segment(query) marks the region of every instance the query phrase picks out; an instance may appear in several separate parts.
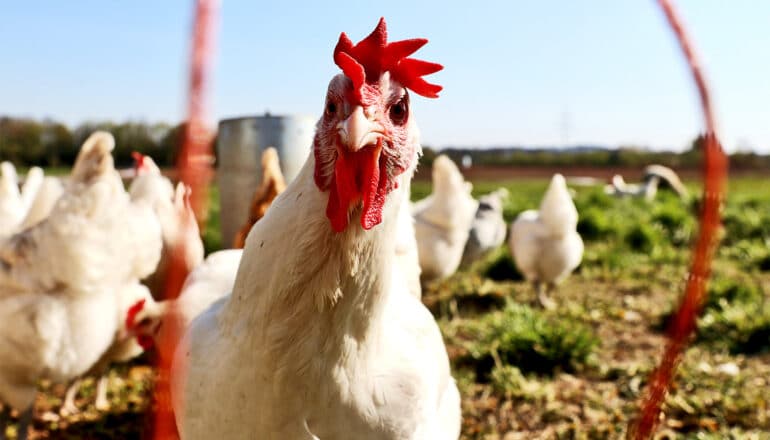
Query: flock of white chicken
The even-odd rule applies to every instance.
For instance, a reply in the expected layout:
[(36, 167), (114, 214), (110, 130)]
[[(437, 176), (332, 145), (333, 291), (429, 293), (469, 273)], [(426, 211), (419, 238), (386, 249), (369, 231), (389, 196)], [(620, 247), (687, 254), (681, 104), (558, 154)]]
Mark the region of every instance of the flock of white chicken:
[[(0, 399), (13, 407), (30, 410), (39, 378), (73, 382), (67, 393), (61, 414), (78, 412), (74, 403), (81, 375), (103, 373), (111, 363), (128, 361), (172, 335), (161, 323), (172, 312), (185, 327), (210, 306), (233, 290), (243, 250), (235, 249), (216, 252), (203, 259), (203, 247), (190, 205), (188, 189), (179, 183), (175, 188), (149, 157), (136, 157), (136, 170), (127, 192), (113, 166), (111, 152), (115, 142), (109, 133), (97, 132), (85, 142), (69, 178), (44, 177), (41, 169), (32, 167), (20, 187), (14, 166), (3, 162), (0, 193), (4, 237), (0, 243), (0, 323)], [(508, 191), (502, 189), (481, 197), (478, 202), (470, 196), (471, 186), (448, 157), (440, 155), (433, 164), (433, 194), (413, 204), (406, 201), (397, 211), (395, 225), (395, 260), (410, 296), (420, 299), (422, 282), (446, 277), (504, 243), (507, 229), (501, 210)], [(577, 213), (561, 175), (555, 175), (538, 210), (523, 211), (512, 225), (509, 242), (516, 264), (527, 279), (535, 283), (545, 306), (554, 304), (544, 294), (543, 286), (553, 287), (579, 264), (584, 245), (576, 231)], [(184, 266), (190, 273), (175, 305), (162, 299), (171, 252), (183, 244)], [(109, 409), (106, 375), (98, 382), (96, 408)], [(22, 419), (28, 421), (31, 413), (27, 411)]]
[[(471, 197), (472, 184), (465, 181), (457, 166), (447, 156), (441, 155), (435, 159), (432, 171), (433, 191), (430, 196), (415, 203), (413, 208), (416, 236), (423, 282), (448, 277), (460, 267), (466, 267), (503, 244), (506, 238), (507, 226), (503, 217), (503, 203), (509, 192), (503, 187), (480, 198), (478, 202)], [(508, 244), (515, 263), (521, 273), (537, 290), (539, 303), (550, 309), (557, 305), (547, 294), (580, 264), (584, 248), (582, 240), (577, 231), (578, 213), (563, 176), (557, 173), (552, 179), (538, 209), (521, 212), (511, 225)]]
[[(4, 438), (9, 406), (21, 410), (21, 427), (29, 423), (38, 381), (44, 378), (61, 382), (73, 381), (61, 410), (62, 414), (77, 412), (74, 402), (82, 374), (101, 374), (110, 363), (130, 360), (143, 352), (150, 323), (157, 328), (167, 308), (160, 299), (164, 296), (165, 272), (174, 249), (184, 246), (184, 266), (192, 272), (174, 311), (193, 317), (231, 288), (239, 258), (229, 258), (230, 251), (214, 253), (203, 262), (203, 246), (189, 202), (189, 190), (180, 184), (175, 188), (148, 157), (139, 158), (136, 174), (127, 191), (113, 163), (114, 138), (109, 133), (96, 132), (85, 141), (70, 175), (64, 178), (44, 177), (40, 168), (31, 168), (19, 189), (15, 168), (8, 162), (3, 163), (0, 178), (0, 298), (0, 399), (5, 405), (0, 418), (0, 438)], [(100, 410), (108, 408), (106, 377), (98, 383), (96, 405)], [(200, 285), (213, 278), (214, 288), (199, 294)], [(229, 277), (229, 286), (218, 288), (219, 279)], [(187, 300), (186, 290), (195, 291), (195, 300)], [(23, 439), (26, 433), (25, 427), (20, 433)]]
[[(470, 186), (450, 159), (440, 155), (433, 164), (433, 193), (424, 200), (410, 203), (410, 184), (421, 150), (405, 84), (415, 93), (431, 97), (436, 91), (399, 71), (381, 71), (362, 88), (370, 97), (357, 97), (349, 70), (363, 41), (354, 47), (343, 33), (334, 56), (346, 75), (338, 75), (330, 82), (326, 107), (305, 166), (272, 202), (269, 211), (249, 230), (243, 250), (224, 250), (203, 258), (203, 248), (186, 187), (172, 184), (148, 157), (137, 157), (136, 173), (127, 190), (113, 164), (111, 134), (99, 131), (87, 139), (68, 178), (44, 177), (40, 169), (32, 168), (19, 188), (14, 167), (4, 162), (0, 179), (0, 398), (6, 411), (0, 417), (2, 428), (10, 406), (22, 412), (20, 437), (24, 439), (39, 379), (74, 383), (61, 412), (72, 412), (79, 377), (133, 357), (154, 344), (165, 344), (178, 335), (163, 322), (174, 317), (186, 330), (173, 359), (171, 390), (177, 425), (182, 439), (245, 438), (288, 439), (458, 439), (460, 430), (460, 398), (437, 323), (421, 301), (421, 284), (448, 276), (503, 244), (508, 230), (502, 216), (504, 189), (473, 200)], [(562, 176), (555, 175), (538, 210), (523, 212), (510, 227), (509, 242), (514, 261), (526, 278), (537, 285), (544, 305), (553, 306), (545, 292), (567, 276), (580, 262), (584, 245), (576, 231), (577, 213)], [(178, 300), (164, 300), (170, 261), (179, 256), (188, 275)], [(106, 380), (100, 381), (96, 406), (108, 407)], [(383, 20), (373, 34), (385, 42)], [(409, 39), (397, 49), (422, 46)]]

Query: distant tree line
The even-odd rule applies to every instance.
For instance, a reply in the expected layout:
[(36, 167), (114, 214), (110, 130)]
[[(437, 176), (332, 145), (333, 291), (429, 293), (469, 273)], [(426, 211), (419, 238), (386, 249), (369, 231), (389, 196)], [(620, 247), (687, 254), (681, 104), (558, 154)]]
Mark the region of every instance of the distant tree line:
[(95, 130), (106, 130), (114, 135), (116, 143), (114, 154), (116, 164), (122, 167), (133, 164), (131, 153), (135, 151), (150, 156), (161, 166), (171, 166), (174, 162), (182, 128), (181, 124), (174, 126), (162, 123), (126, 122), (122, 123), (106, 122), (86, 122), (74, 128), (70, 128), (63, 124), (52, 120), (37, 121), (32, 119), (5, 117), (0, 116), (0, 160), (7, 160), (22, 166), (37, 165), (51, 167), (63, 167), (72, 165), (83, 142)]
[[(702, 138), (699, 136), (693, 140), (689, 148), (683, 152), (655, 151), (633, 147), (622, 147), (615, 149), (609, 149), (596, 147), (552, 148), (533, 149), (512, 147), (484, 149), (456, 148), (442, 149), (440, 153), (446, 154), (459, 164), (465, 155), (471, 156), (473, 165), (498, 166), (553, 166), (557, 167), (580, 166), (593, 166), (613, 168), (618, 167), (642, 167), (655, 163), (678, 169), (697, 168), (702, 165)], [(730, 155), (730, 165), (732, 169), (749, 170), (770, 170), (770, 155), (764, 155), (752, 152), (738, 152)], [(421, 163), (426, 165), (431, 163), (438, 153), (430, 147), (424, 147)]]
[[(131, 152), (135, 151), (150, 156), (162, 167), (174, 166), (183, 128), (183, 124), (171, 125), (163, 123), (127, 122), (86, 122), (73, 128), (49, 119), (39, 121), (31, 119), (0, 116), (0, 161), (7, 160), (22, 166), (38, 165), (52, 167), (67, 167), (72, 165), (82, 143), (95, 130), (105, 130), (111, 132), (117, 141), (114, 156), (118, 166), (124, 167), (132, 164)], [(655, 162), (675, 168), (695, 168), (701, 165), (701, 137), (694, 139), (689, 149), (681, 153), (664, 151), (660, 152), (630, 147), (615, 149), (580, 147), (565, 149), (530, 149), (510, 147), (486, 149), (448, 148), (441, 151), (459, 163), (464, 155), (470, 155), (474, 165), (508, 166), (572, 166), (641, 167)], [(733, 169), (770, 170), (770, 155), (743, 152), (731, 155), (730, 162)], [(425, 147), (421, 163), (430, 164), (437, 153), (435, 149)]]

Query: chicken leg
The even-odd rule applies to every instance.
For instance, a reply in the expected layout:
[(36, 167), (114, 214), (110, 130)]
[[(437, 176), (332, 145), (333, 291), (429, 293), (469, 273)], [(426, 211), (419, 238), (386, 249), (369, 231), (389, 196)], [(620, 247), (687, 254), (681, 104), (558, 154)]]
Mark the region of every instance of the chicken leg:
[(100, 411), (107, 411), (110, 407), (110, 403), (107, 396), (109, 385), (109, 377), (106, 373), (100, 377), (100, 378), (97, 384), (96, 393), (95, 407)]
[(549, 283), (536, 282), (535, 287), (540, 305), (547, 310), (552, 310), (556, 309), (557, 304), (549, 295), (553, 288), (553, 284)]
[(61, 408), (59, 412), (62, 417), (65, 417), (76, 414), (80, 412), (75, 402), (76, 397), (79, 391), (82, 384), (82, 379), (78, 378), (69, 386), (67, 390), (65, 395), (65, 399)]

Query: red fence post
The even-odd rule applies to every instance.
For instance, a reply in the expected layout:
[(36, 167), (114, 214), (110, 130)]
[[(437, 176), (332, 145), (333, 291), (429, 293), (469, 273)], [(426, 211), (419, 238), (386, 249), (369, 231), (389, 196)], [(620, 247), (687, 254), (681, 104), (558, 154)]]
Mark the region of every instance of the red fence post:
[(657, 0), (674, 32), (690, 69), (699, 95), (706, 132), (703, 145), (704, 155), (703, 171), (704, 189), (700, 215), (699, 232), (693, 251), (693, 258), (683, 298), (668, 330), (668, 339), (662, 359), (658, 367), (651, 374), (638, 419), (630, 424), (628, 437), (639, 440), (648, 439), (657, 426), (663, 401), (672, 382), (675, 371), (690, 337), (695, 330), (698, 316), (707, 294), (706, 287), (711, 271), (711, 264), (717, 243), (718, 230), (720, 226), (720, 208), (725, 196), (725, 186), (727, 175), (727, 158), (719, 142), (711, 98), (700, 63), (694, 52), (692, 45), (672, 4), (672, 0)]

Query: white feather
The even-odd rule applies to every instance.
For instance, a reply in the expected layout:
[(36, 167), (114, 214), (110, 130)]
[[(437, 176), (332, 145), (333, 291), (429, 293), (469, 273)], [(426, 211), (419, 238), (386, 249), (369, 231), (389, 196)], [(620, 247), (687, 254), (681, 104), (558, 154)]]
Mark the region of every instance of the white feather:
[(355, 211), (349, 227), (339, 234), (333, 232), (324, 214), (329, 193), (321, 193), (313, 182), (314, 160), (312, 154), (298, 176), (274, 202), (264, 218), (257, 222), (248, 236), (233, 292), (215, 303), (192, 323), (176, 354), (174, 366), (185, 373), (172, 378), (172, 396), (181, 436), (184, 440), (222, 438), (303, 439), (457, 439), (460, 427), (459, 396), (450, 373), (446, 352), (436, 323), (425, 307), (409, 292), (408, 281), (395, 266), (399, 206), (405, 199), (403, 181), (411, 177), (411, 170), (401, 177), (401, 185), (389, 195), (383, 211), (383, 222), (369, 231), (362, 231)]
[(441, 279), (453, 274), (459, 266), (472, 222), (477, 209), (478, 203), (470, 194), (472, 187), (469, 182), (465, 182), (457, 166), (446, 156), (440, 155), (433, 162), (433, 191), (430, 196), (414, 204), (413, 211), (422, 280)]
[(565, 179), (558, 173), (553, 178), (541, 202), (539, 211), (531, 210), (521, 212), (512, 225), (509, 244), (515, 263), (528, 281), (557, 284), (569, 275), (581, 262), (584, 247), (582, 240), (576, 230), (578, 219), (578, 213), (567, 189)]

